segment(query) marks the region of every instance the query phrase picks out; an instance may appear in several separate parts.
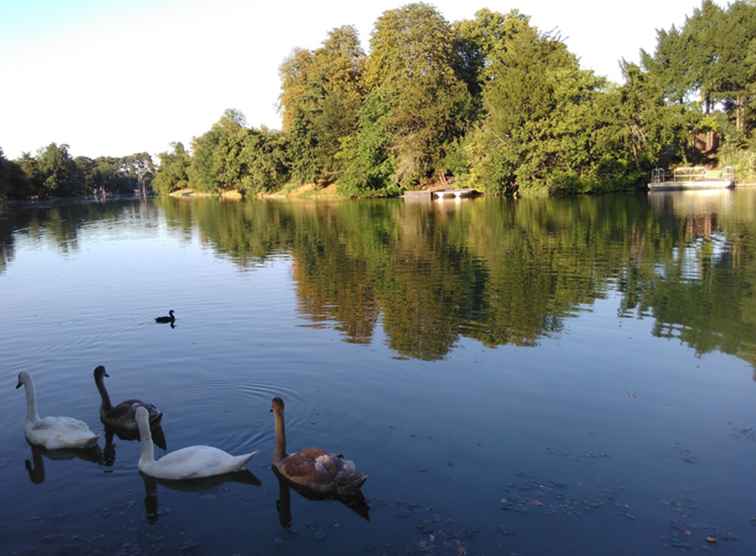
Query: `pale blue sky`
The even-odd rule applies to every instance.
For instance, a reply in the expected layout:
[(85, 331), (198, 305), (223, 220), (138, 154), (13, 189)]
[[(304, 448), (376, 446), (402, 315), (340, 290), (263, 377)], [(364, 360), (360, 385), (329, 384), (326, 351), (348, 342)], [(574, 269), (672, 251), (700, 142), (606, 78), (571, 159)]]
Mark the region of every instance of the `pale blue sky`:
[[(180, 140), (188, 144), (193, 136), (201, 134), (229, 107), (242, 109), (250, 124), (278, 127), (280, 120), (276, 105), (279, 89), (277, 67), (294, 46), (315, 48), (331, 28), (344, 24), (356, 24), (366, 48), (374, 20), (385, 10), (408, 3), (394, 0), (277, 1), (231, 0), (0, 0), (0, 146), (12, 158), (53, 141), (69, 143), (74, 154), (117, 155), (146, 150), (153, 153), (167, 149), (171, 141)], [(557, 28), (586, 67), (619, 82), (618, 59), (637, 59), (639, 48), (654, 49), (655, 29), (682, 22), (700, 0), (640, 0), (625, 2), (588, 0), (567, 2), (542, 0), (461, 2), (444, 0), (433, 2), (449, 21), (471, 17), (480, 6), (505, 12), (515, 8), (532, 17), (533, 23), (545, 30)]]

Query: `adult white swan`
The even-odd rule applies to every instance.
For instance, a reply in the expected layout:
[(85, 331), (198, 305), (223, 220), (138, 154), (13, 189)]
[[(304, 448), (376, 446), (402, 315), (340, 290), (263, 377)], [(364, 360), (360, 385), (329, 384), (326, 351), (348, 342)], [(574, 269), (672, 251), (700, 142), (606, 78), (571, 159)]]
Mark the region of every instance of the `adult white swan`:
[(29, 373), (23, 371), (18, 374), (17, 390), (24, 385), (27, 405), (27, 414), (24, 428), (26, 437), (30, 444), (43, 447), (48, 450), (77, 449), (92, 447), (97, 443), (97, 435), (91, 430), (87, 424), (79, 420), (68, 417), (51, 417), (39, 418), (34, 384)]
[(242, 455), (234, 456), (217, 448), (206, 446), (191, 446), (167, 454), (158, 460), (154, 459), (154, 448), (150, 428), (148, 411), (143, 407), (137, 407), (135, 414), (142, 446), (138, 466), (139, 470), (147, 476), (165, 480), (185, 480), (205, 478), (240, 471), (258, 451)]

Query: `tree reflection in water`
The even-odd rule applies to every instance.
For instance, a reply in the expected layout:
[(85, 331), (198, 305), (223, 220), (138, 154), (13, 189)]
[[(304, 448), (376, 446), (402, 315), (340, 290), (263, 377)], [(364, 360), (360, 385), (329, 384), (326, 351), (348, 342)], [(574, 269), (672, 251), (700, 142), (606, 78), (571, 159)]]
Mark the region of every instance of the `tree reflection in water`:
[(483, 200), (426, 204), (381, 201), (323, 203), (159, 199), (153, 203), (82, 204), (48, 209), (6, 211), (0, 218), (0, 273), (12, 262), (19, 238), (51, 242), (64, 252), (78, 249), (82, 227), (99, 223), (114, 229), (136, 221), (149, 230), (163, 217), (170, 232), (189, 242), (197, 233), (202, 244), (246, 271), (282, 255), (290, 258), (300, 313), (317, 326), (334, 326), (348, 343), (370, 343), (380, 322), (390, 347), (402, 356), (427, 360), (443, 359), (461, 338), (473, 338), (490, 347), (504, 345), (533, 346), (543, 337), (561, 334), (568, 317), (610, 294), (619, 296), (618, 317), (654, 318), (653, 335), (682, 340), (700, 354), (719, 349), (756, 364), (756, 301), (752, 286), (756, 281), (756, 190), (618, 195), (561, 199)]

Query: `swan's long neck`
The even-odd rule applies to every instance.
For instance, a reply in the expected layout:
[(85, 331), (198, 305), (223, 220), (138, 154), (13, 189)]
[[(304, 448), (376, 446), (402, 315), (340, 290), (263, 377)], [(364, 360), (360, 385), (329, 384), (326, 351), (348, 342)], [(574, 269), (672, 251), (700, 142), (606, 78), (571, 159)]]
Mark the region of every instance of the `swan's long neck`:
[(285, 430), (284, 417), (281, 412), (274, 412), (275, 425), (276, 445), (273, 457), (273, 463), (276, 463), (286, 457), (286, 435)]
[(27, 407), (27, 414), (26, 418), (27, 422), (35, 422), (40, 419), (37, 408), (35, 389), (31, 377), (28, 377), (24, 382)]
[(96, 380), (96, 385), (99, 392), (101, 396), (102, 402), (102, 407), (105, 411), (109, 411), (112, 407), (111, 401), (108, 393), (104, 384), (103, 376), (98, 376)]
[(139, 462), (141, 464), (154, 462), (154, 446), (148, 420), (138, 420), (139, 435), (141, 442), (141, 452)]

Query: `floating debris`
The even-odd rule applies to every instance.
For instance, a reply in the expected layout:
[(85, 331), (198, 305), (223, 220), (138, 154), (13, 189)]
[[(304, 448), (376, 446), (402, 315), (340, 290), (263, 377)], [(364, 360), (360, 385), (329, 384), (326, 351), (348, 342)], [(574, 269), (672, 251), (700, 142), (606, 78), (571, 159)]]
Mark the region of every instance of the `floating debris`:
[(504, 496), (499, 500), (500, 510), (518, 513), (529, 513), (536, 512), (553, 515), (558, 514), (576, 517), (602, 509), (618, 509), (620, 514), (631, 519), (636, 519), (628, 511), (630, 506), (618, 503), (618, 497), (623, 489), (604, 489), (595, 495), (587, 496), (579, 496), (570, 494), (568, 485), (559, 481), (533, 479), (524, 474), (517, 474), (522, 480), (518, 482), (509, 484), (505, 487)]

